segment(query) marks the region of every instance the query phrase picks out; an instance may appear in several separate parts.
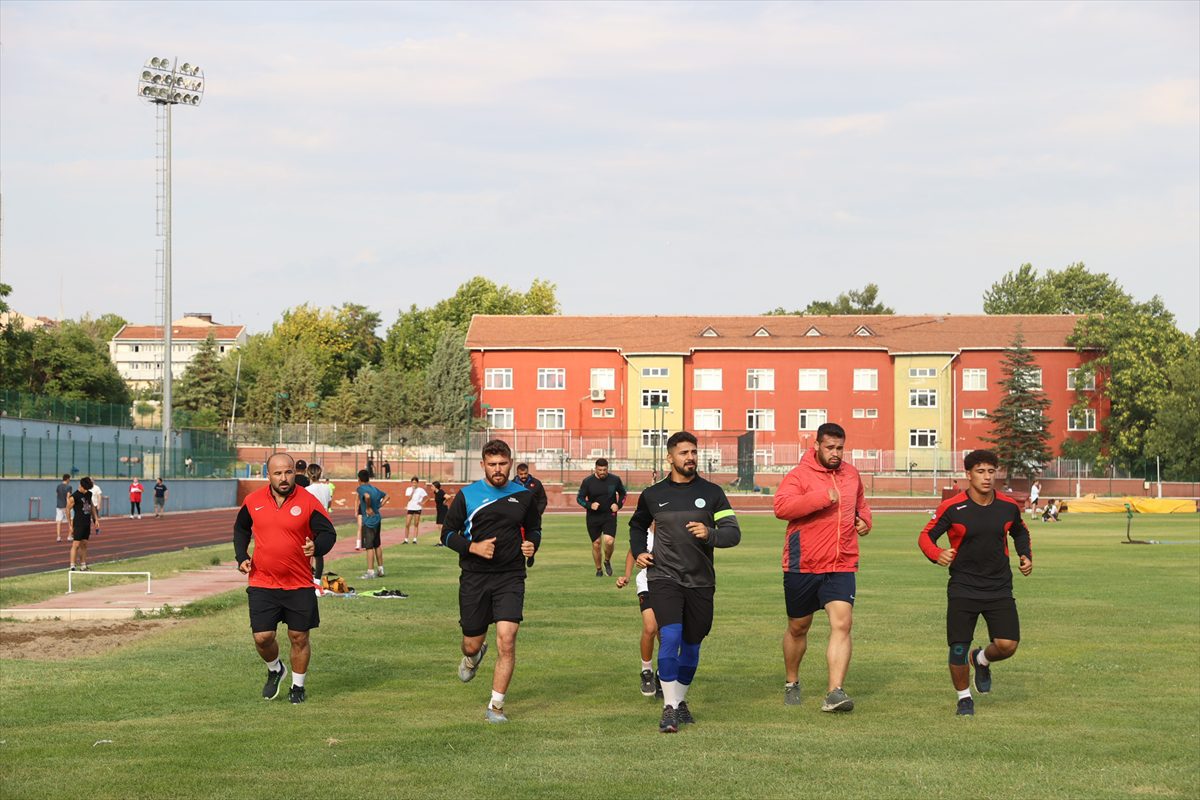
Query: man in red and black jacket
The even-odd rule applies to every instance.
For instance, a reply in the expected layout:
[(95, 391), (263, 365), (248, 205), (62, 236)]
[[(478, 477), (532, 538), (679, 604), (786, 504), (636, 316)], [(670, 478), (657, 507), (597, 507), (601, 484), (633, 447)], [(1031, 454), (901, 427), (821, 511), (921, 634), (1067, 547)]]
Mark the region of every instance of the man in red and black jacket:
[[(1019, 571), (1027, 577), (1033, 569), (1030, 535), (1023, 519), (1021, 505), (994, 489), (999, 462), (995, 453), (989, 450), (974, 450), (964, 459), (968, 488), (943, 502), (917, 539), (920, 549), (931, 562), (949, 568), (947, 619), (947, 642), (949, 646), (949, 671), (958, 696), (957, 715), (974, 715), (974, 703), (969, 689), (970, 665), (975, 667), (974, 684), (981, 695), (991, 691), (990, 663), (1006, 659), (1015, 654), (1021, 634), (1013, 590), (1007, 538), (1011, 536), (1019, 558)], [(986, 620), (990, 642), (985, 648), (969, 649), (979, 615)], [(945, 533), (951, 546), (942, 549), (936, 541)]]
[[(309, 630), (319, 626), (319, 615), (309, 557), (326, 555), (336, 541), (336, 532), (322, 502), (308, 491), (296, 491), (295, 461), (286, 453), (276, 453), (267, 462), (269, 485), (248, 495), (237, 516), (233, 537), (238, 570), (250, 576), (247, 590), (251, 626), (258, 653), (268, 665), (268, 677), (261, 696), (269, 700), (278, 696), (287, 668), (280, 659), (275, 629), (282, 620), (287, 626), (291, 646), (290, 659), (293, 677), (289, 698), (292, 703), (305, 702), (305, 678), (310, 656)], [(253, 557), (248, 553), (252, 537), (254, 541)]]

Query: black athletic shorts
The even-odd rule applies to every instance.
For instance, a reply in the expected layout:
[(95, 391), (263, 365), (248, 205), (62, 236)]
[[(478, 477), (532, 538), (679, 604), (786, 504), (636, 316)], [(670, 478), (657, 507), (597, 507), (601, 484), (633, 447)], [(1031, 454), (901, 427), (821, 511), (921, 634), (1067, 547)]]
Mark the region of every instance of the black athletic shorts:
[(281, 620), (291, 631), (305, 631), (319, 627), (319, 613), (317, 599), (314, 587), (293, 590), (275, 589), (250, 586), (247, 590), (251, 627), (253, 632), (275, 631)]
[(89, 525), (84, 529), (77, 529), (73, 524), (71, 534), (72, 538), (77, 541), (86, 541), (90, 539), (91, 531), (91, 526)]
[(640, 610), (644, 611), (650, 608), (649, 599), (649, 591), (645, 592), (638, 592), (637, 596), (639, 603)]
[(411, 510), (407, 510), (407, 515), (412, 516), (419, 516), (422, 514), (422, 510), (413, 510), (409, 509)]
[(362, 547), (365, 549), (373, 549), (381, 546), (381, 541), (380, 526), (372, 526), (363, 524), (362, 529)]
[(492, 623), (502, 621), (521, 622), (523, 617), (523, 604), (525, 585), (524, 573), (514, 571), (493, 573), (487, 572), (473, 572), (463, 570), (460, 576), (459, 602), (460, 608), (460, 626), (465, 637), (484, 635)]
[(587, 513), (586, 518), (587, 532), (592, 542), (597, 541), (601, 535), (615, 537), (617, 522), (617, 514), (610, 512), (602, 512), (600, 513)]
[(987, 625), (989, 640), (1003, 639), (1015, 641), (1020, 641), (1020, 625), (1015, 599), (1011, 597), (983, 600), (951, 597), (948, 601), (946, 622), (947, 626), (947, 644), (951, 645), (961, 642), (971, 642), (979, 615), (983, 616)]
[(686, 643), (699, 644), (711, 630), (713, 620), (715, 587), (684, 587), (670, 580), (650, 581), (649, 602), (654, 612), (659, 630), (668, 625), (682, 623), (683, 629), (682, 639)]
[(445, 519), (448, 508), (445, 506), (436, 506), (436, 523), (440, 525), (444, 524)]
[(811, 615), (831, 601), (844, 601), (853, 605), (856, 588), (856, 575), (852, 572), (812, 573), (784, 572), (784, 589), (786, 610), (788, 618), (799, 619)]

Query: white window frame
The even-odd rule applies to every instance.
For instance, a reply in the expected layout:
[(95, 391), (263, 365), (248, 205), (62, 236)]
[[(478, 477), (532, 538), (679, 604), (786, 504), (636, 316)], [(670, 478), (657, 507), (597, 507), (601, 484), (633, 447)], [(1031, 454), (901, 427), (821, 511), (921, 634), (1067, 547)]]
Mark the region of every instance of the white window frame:
[(650, 389), (641, 389), (641, 408), (650, 409), (654, 404), (654, 397), (659, 397), (658, 404), (661, 406), (670, 406), (670, 390), (663, 388), (654, 388)]
[(798, 370), (798, 391), (826, 391), (828, 383), (828, 373), (827, 369), (821, 368), (806, 368)]
[(1067, 371), (1067, 389), (1079, 391), (1095, 391), (1095, 373), (1089, 371), (1088, 378), (1088, 383), (1082, 387), (1078, 386), (1077, 375), (1084, 370), (1080, 368), (1069, 368)]
[(537, 430), (565, 430), (565, 409), (561, 408), (537, 408)]
[[(1086, 408), (1081, 410), (1073, 409), (1068, 413), (1068, 431), (1095, 431), (1097, 419), (1096, 410), (1093, 408)], [(1078, 416), (1081, 412), (1083, 416), (1081, 421)]]
[(746, 430), (765, 431), (775, 431), (775, 413), (773, 408), (771, 409), (748, 409), (746, 413)]
[(852, 412), (852, 417), (859, 419), (874, 419), (878, 418), (878, 408), (854, 408)]
[(750, 391), (774, 391), (775, 387), (775, 373), (774, 369), (758, 368), (748, 368), (746, 371), (746, 389)]
[(878, 369), (855, 369), (853, 372), (853, 390), (858, 391), (878, 391)]
[(594, 390), (615, 391), (615, 369), (611, 368), (592, 368), (590, 371), (590, 389)]
[(1036, 367), (1028, 369), (1029, 373), (1036, 379), (1031, 385), (1031, 388), (1039, 390), (1043, 388), (1043, 371), (1041, 368)]
[[(655, 440), (656, 436), (656, 429), (641, 429), (642, 448), (651, 448), (656, 446)], [(665, 446), (670, 433), (665, 429), (657, 430), (658, 446)]]
[(565, 390), (566, 386), (566, 368), (538, 368), (537, 375), (537, 388), (540, 390)]
[(811, 408), (807, 409), (801, 408), (798, 413), (798, 429), (804, 431), (815, 431), (823, 424), (828, 423), (828, 410), (823, 408)]
[(908, 408), (930, 408), (934, 409), (938, 408), (938, 389), (926, 388), (916, 389), (910, 388), (908, 391)]
[(486, 368), (484, 379), (484, 390), (511, 390), (513, 387), (513, 368)]
[(498, 408), (494, 407), (486, 410), (487, 422), (487, 427), (500, 430), (511, 430), (515, 428), (514, 419), (514, 408)]
[[(909, 429), (909, 447), (913, 449), (933, 449), (937, 446), (938, 433), (937, 429)], [(921, 444), (924, 439), (927, 443)]]
[(723, 370), (719, 368), (714, 369), (696, 369), (694, 372), (694, 391), (721, 391), (723, 384)]
[(697, 431), (722, 431), (723, 416), (722, 409), (718, 408), (697, 408), (693, 410), (693, 428)]
[(662, 366), (658, 367), (643, 367), (641, 370), (641, 374), (643, 378), (668, 378), (670, 371), (669, 367)]
[(908, 377), (911, 379), (925, 379), (936, 378), (937, 374), (937, 367), (915, 367), (908, 370)]
[(591, 416), (594, 418), (603, 418), (604, 414), (605, 408), (599, 407), (592, 407), (591, 412)]
[(962, 370), (962, 391), (987, 391), (987, 368), (970, 368)]

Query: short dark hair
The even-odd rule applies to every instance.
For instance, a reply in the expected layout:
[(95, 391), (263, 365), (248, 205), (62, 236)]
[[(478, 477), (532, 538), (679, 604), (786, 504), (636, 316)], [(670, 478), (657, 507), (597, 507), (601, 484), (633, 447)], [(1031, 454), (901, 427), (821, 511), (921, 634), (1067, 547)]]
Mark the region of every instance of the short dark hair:
[(965, 456), (964, 461), (964, 467), (967, 472), (973, 471), (974, 467), (982, 463), (998, 468), (999, 466), (999, 460), (997, 455), (994, 451), (986, 449), (978, 449), (972, 451)]
[(679, 443), (686, 442), (697, 446), (698, 441), (694, 434), (687, 431), (679, 431), (669, 437), (667, 441), (667, 451), (673, 450)]
[(482, 449), (482, 457), (486, 458), (489, 456), (502, 456), (511, 460), (512, 455), (510, 446), (504, 440), (498, 439), (494, 439), (487, 442)]
[(410, 482), (419, 482), (419, 477), (415, 475), (411, 477)]
[(432, 482), (432, 486), (433, 486), (438, 489), (441, 489), (441, 482), (436, 480)]
[(94, 486), (93, 482), (89, 476), (84, 476), (80, 481), (80, 489), (84, 491), (90, 491)]
[(68, 473), (64, 473), (61, 480), (68, 481), (71, 479), (71, 475)]
[(523, 462), (516, 465), (516, 469), (519, 471), (524, 470), (528, 471), (528, 463)]
[(594, 466), (597, 467), (608, 467), (610, 462), (605, 458), (601, 457), (601, 458), (596, 459)]
[(294, 469), (297, 471), (305, 471), (307, 468), (307, 462), (303, 459), (297, 459), (294, 463)]
[(845, 440), (846, 436), (845, 430), (837, 423), (826, 422), (819, 426), (816, 433), (816, 441), (819, 443), (823, 438), (828, 437), (836, 438)]
[(370, 472), (365, 469), (360, 469), (357, 473), (358, 480), (365, 483), (370, 481)]

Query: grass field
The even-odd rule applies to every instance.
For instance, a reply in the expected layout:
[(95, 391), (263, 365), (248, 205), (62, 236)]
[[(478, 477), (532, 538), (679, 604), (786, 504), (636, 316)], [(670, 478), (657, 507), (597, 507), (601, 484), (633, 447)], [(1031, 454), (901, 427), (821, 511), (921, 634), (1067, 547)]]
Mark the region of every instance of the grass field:
[[(657, 734), (658, 705), (637, 693), (639, 619), (634, 592), (595, 578), (580, 520), (553, 517), (530, 579), (506, 727), (482, 722), (494, 660), (489, 654), (475, 683), (457, 681), (457, 570), (452, 553), (428, 545), (391, 548), (385, 585), (410, 592), (408, 601), (324, 598), (309, 676), (309, 702), (301, 706), (258, 700), (264, 672), (250, 641), (243, 600), (220, 598), (207, 614), (104, 655), (65, 662), (0, 660), (0, 796), (7, 798), (264, 798), (629, 797), (1060, 798), (1197, 797), (1200, 793), (1200, 531), (1196, 517), (1137, 518), (1134, 535), (1183, 544), (1125, 546), (1122, 516), (1067, 516), (1060, 525), (1034, 525), (1035, 572), (1015, 581), (1024, 639), (1016, 657), (995, 667), (993, 694), (977, 700), (976, 718), (955, 718), (943, 633), (945, 572), (925, 561), (914, 544), (923, 516), (882, 514), (863, 547), (848, 690), (858, 705), (850, 715), (820, 714), (827, 626), (818, 619), (801, 674), (805, 704), (787, 708), (782, 703), (780, 524), (768, 517), (743, 515), (743, 544), (718, 553), (717, 615), (689, 700), (699, 723), (672, 737)], [(346, 576), (361, 572), (361, 558), (332, 563)]]

